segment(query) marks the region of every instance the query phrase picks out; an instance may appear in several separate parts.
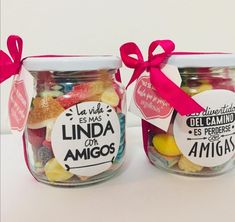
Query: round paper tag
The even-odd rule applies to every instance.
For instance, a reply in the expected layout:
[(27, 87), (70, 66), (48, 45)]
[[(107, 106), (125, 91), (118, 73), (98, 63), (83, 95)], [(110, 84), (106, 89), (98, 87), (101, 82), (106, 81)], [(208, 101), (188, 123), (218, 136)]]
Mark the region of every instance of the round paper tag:
[(114, 160), (117, 155), (120, 141), (120, 125), (118, 117), (114, 109), (110, 106), (101, 102), (85, 102), (73, 106), (64, 111), (57, 119), (52, 130), (51, 140), (54, 154), (58, 162), (67, 170), (79, 176), (93, 176), (103, 172), (110, 168)]
[(174, 124), (174, 137), (179, 148), (185, 157), (196, 164), (207, 167), (214, 167), (223, 164), (232, 158), (235, 154), (235, 93), (227, 90), (209, 90), (193, 96), (196, 101), (205, 108), (204, 112), (194, 114), (186, 116), (177, 115)]

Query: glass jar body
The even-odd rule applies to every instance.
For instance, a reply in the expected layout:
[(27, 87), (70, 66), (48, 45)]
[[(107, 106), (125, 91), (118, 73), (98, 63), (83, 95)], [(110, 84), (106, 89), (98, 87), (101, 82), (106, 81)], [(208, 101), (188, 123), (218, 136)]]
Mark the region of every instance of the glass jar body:
[(126, 141), (125, 136), (126, 97), (124, 87), (115, 79), (116, 69), (104, 70), (82, 71), (69, 71), (65, 72), (49, 71), (41, 71), (31, 72), (35, 80), (35, 95), (32, 101), (25, 132), (25, 151), (28, 167), (31, 173), (38, 181), (52, 185), (65, 186), (76, 186), (98, 182), (107, 179), (116, 173), (122, 164), (124, 158)]
[(189, 95), (193, 97), (196, 101), (202, 104), (206, 111), (199, 114), (194, 114), (183, 117), (174, 111), (168, 131), (165, 132), (155, 126), (151, 126), (148, 132), (148, 142), (147, 151), (150, 161), (155, 165), (172, 173), (194, 176), (213, 176), (222, 174), (235, 167), (235, 124), (234, 120), (235, 112), (235, 70), (232, 68), (216, 68), (189, 68), (179, 69), (182, 79), (182, 84), (181, 88)]

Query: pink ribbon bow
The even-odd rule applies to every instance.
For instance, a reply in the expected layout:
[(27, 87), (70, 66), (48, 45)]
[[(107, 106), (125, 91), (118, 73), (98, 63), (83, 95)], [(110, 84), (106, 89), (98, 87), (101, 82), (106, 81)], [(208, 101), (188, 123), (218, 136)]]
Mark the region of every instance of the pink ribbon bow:
[(1, 83), (13, 75), (18, 74), (21, 66), (21, 61), (23, 45), (23, 41), (22, 40), (19, 36), (15, 35), (12, 35), (8, 37), (7, 44), (8, 49), (10, 56), (9, 56), (2, 50), (0, 50), (0, 83)]
[[(160, 96), (168, 102), (176, 111), (182, 115), (187, 115), (204, 111), (204, 108), (200, 106), (200, 105), (181, 89), (173, 82), (161, 71), (161, 67), (166, 60), (171, 55), (175, 48), (175, 46), (173, 42), (169, 40), (158, 40), (151, 43), (149, 47), (148, 54), (148, 60), (145, 62), (143, 56), (140, 50), (136, 44), (131, 42), (126, 44), (122, 45), (120, 49), (121, 57), (125, 65), (130, 68), (134, 69), (133, 74), (127, 86), (127, 87), (136, 80), (137, 80), (144, 71), (148, 71), (150, 74), (150, 79), (151, 83), (154, 87)], [(163, 53), (158, 54), (154, 54), (154, 51), (159, 47), (163, 48)], [(136, 55), (137, 58), (132, 57), (131, 55)]]

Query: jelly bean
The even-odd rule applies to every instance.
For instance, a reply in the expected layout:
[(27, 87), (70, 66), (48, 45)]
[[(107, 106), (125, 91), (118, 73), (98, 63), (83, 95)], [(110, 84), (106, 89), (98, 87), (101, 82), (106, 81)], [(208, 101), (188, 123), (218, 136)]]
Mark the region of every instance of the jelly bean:
[(62, 182), (67, 180), (71, 178), (74, 175), (64, 169), (57, 161), (54, 157), (53, 159), (49, 160), (46, 164), (44, 168), (46, 176), (47, 176), (48, 180), (52, 182), (54, 181), (58, 182)]
[(38, 94), (42, 97), (49, 97), (47, 96), (51, 97), (55, 97), (55, 98), (60, 96), (64, 94), (63, 92), (55, 90), (45, 90), (40, 93)]
[(118, 106), (119, 102), (119, 97), (115, 90), (113, 89), (115, 88), (108, 88), (102, 93), (101, 97), (101, 101), (112, 106), (113, 107), (114, 107)]
[(53, 156), (52, 150), (45, 147), (42, 147), (38, 149), (38, 157), (39, 161), (43, 164), (41, 165), (45, 165)]
[(196, 164), (195, 164), (182, 155), (178, 163), (178, 167), (182, 170), (184, 170), (186, 172), (200, 172), (203, 168), (203, 167)]
[(30, 110), (28, 118), (28, 123), (27, 121), (28, 128), (32, 129), (36, 129), (45, 127), (53, 120), (64, 111), (64, 109), (56, 100), (51, 97), (46, 97), (42, 98), (40, 97), (36, 97), (33, 101), (33, 108)]
[(29, 142), (33, 147), (38, 148), (41, 146), (42, 146), (42, 144), (45, 139), (46, 132), (46, 128), (33, 129), (29, 129), (29, 127), (27, 130), (28, 134), (28, 138)]
[(149, 157), (152, 162), (164, 167), (169, 168), (170, 168), (177, 164), (180, 158), (180, 156), (166, 156), (162, 155), (158, 152), (157, 152), (155, 148), (151, 146), (149, 146)]
[(168, 156), (176, 156), (181, 154), (181, 153), (177, 145), (173, 136), (166, 134), (159, 134), (154, 136), (152, 141), (155, 148), (159, 153)]

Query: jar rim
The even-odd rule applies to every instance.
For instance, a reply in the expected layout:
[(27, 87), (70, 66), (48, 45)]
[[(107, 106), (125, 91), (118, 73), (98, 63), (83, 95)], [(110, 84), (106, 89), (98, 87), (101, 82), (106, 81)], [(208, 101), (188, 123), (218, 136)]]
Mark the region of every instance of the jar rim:
[(108, 56), (43, 56), (27, 57), (23, 62), (23, 66), (29, 71), (89, 71), (107, 69), (119, 69), (122, 65), (121, 59), (119, 57), (107, 55)]
[(221, 67), (235, 67), (235, 54), (208, 54), (204, 53), (206, 54), (195, 54), (189, 55), (191, 54), (181, 55), (174, 55), (170, 56), (166, 62), (168, 64), (177, 66), (179, 68), (198, 68), (202, 67), (206, 68)]

